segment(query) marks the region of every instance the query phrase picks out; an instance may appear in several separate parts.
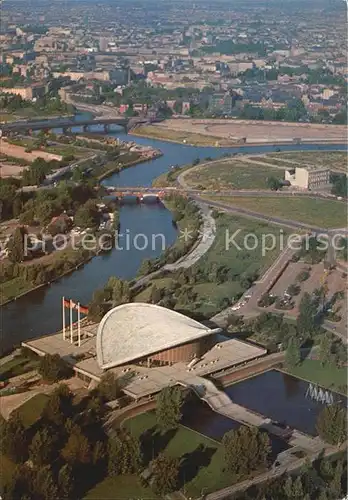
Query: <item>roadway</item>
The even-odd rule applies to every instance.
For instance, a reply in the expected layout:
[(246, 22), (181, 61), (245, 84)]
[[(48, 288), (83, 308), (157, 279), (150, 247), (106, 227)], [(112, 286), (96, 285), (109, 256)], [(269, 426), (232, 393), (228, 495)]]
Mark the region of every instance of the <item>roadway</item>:
[[(294, 458), (290, 463), (287, 463), (278, 467), (274, 467), (266, 472), (250, 479), (245, 480), (234, 485), (217, 491), (213, 493), (205, 495), (202, 489), (200, 500), (225, 500), (232, 498), (236, 493), (245, 491), (251, 487), (276, 478), (281, 476), (286, 473), (290, 473), (299, 469), (306, 464), (308, 459), (312, 462), (317, 460), (319, 452), (316, 450), (308, 456), (308, 455), (304, 458), (298, 459)], [(345, 450), (347, 447), (347, 442), (339, 448), (324, 444), (326, 445), (321, 448), (320, 452), (325, 450), (325, 457), (336, 454), (340, 450)]]
[[(301, 222), (274, 216), (267, 215), (251, 210), (218, 201), (208, 200), (202, 199), (202, 197), (198, 195), (189, 196), (195, 201), (201, 203), (205, 203), (210, 206), (224, 211), (230, 213), (236, 214), (264, 221), (269, 223), (287, 227), (298, 230), (302, 230), (309, 231), (314, 233), (319, 232), (325, 234), (330, 233), (341, 232), (348, 235), (348, 228), (336, 229), (332, 229), (322, 228)], [(258, 192), (257, 196), (263, 196), (263, 193)], [(243, 195), (239, 194), (239, 196), (245, 196)]]
[(32, 120), (25, 121), (2, 124), (1, 128), (3, 134), (14, 132), (18, 132), (31, 130), (32, 131), (46, 129), (62, 128), (79, 127), (83, 127), (91, 125), (111, 125), (113, 124), (127, 127), (131, 124), (145, 123), (149, 120), (144, 119), (130, 118), (126, 118), (122, 116), (116, 116), (114, 117), (91, 118), (77, 121), (71, 118), (55, 119), (43, 121), (30, 121)]

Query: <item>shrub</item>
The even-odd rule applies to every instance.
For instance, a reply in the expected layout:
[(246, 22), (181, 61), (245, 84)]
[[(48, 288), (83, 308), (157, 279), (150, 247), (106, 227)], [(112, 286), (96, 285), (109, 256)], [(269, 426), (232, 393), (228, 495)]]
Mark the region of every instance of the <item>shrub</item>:
[(308, 270), (304, 270), (297, 275), (296, 280), (296, 281), (303, 282), (307, 280), (310, 276), (310, 272)]
[(274, 303), (276, 301), (277, 297), (274, 296), (266, 293), (259, 299), (258, 304), (261, 307), (268, 307)]
[(63, 379), (71, 377), (73, 372), (71, 367), (57, 354), (52, 355), (48, 354), (41, 358), (39, 369), (39, 374), (46, 380), (52, 382), (56, 382)]

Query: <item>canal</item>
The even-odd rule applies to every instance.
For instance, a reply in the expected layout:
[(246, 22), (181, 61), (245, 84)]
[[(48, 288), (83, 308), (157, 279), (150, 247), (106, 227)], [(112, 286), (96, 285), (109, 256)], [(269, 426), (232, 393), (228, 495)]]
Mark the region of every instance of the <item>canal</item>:
[[(271, 370), (229, 386), (225, 390), (233, 402), (280, 423), (288, 426), (293, 429), (297, 429), (307, 434), (314, 436), (318, 434), (316, 430), (316, 424), (318, 415), (327, 404), (322, 402), (309, 394), (309, 383), (298, 378), (276, 370)], [(333, 402), (344, 405), (347, 401), (345, 397), (332, 391), (327, 392), (332, 395)]]
[[(220, 442), (225, 434), (230, 431), (238, 429), (243, 424), (214, 411), (204, 402), (194, 395), (184, 404), (183, 411), (183, 415), (181, 423), (187, 427), (215, 440)], [(272, 453), (271, 454), (273, 461), (278, 454), (290, 448), (290, 445), (284, 440), (274, 435), (267, 433), (270, 439)], [(198, 414), (200, 418), (196, 418)]]
[[(123, 205), (120, 210), (121, 233), (127, 235), (129, 243), (114, 249), (109, 253), (95, 257), (82, 268), (54, 283), (49, 286), (29, 294), (7, 305), (2, 308), (2, 351), (6, 350), (26, 339), (58, 331), (61, 327), (61, 300), (63, 296), (76, 299), (85, 305), (89, 302), (94, 291), (105, 284), (110, 275), (130, 280), (135, 277), (143, 259), (157, 257), (163, 250), (163, 240), (166, 247), (172, 245), (177, 237), (177, 232), (173, 225), (170, 212), (160, 205)], [(163, 156), (145, 163), (139, 164), (109, 177), (103, 181), (105, 185), (120, 186), (150, 186), (156, 177), (169, 170), (172, 165), (177, 164), (181, 165), (190, 163), (197, 158), (203, 159), (207, 157), (216, 158), (220, 157), (225, 153), (258, 153), (275, 151), (280, 149), (286, 151), (295, 150), (343, 150), (343, 145), (290, 145), (278, 147), (268, 146), (240, 147), (230, 148), (196, 147), (131, 136), (117, 129), (110, 133), (122, 140), (133, 140), (140, 144), (149, 145), (159, 149), (163, 152)], [(143, 242), (148, 241), (148, 244), (142, 251), (133, 239), (140, 234)], [(162, 235), (158, 239), (152, 235)], [(100, 131), (96, 125), (95, 132)]]

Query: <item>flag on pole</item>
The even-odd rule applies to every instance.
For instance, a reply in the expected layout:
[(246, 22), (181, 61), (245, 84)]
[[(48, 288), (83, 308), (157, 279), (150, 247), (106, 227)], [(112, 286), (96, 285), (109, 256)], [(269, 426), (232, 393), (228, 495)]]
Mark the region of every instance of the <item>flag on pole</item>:
[(80, 309), (80, 313), (83, 314), (87, 315), (88, 313), (88, 307), (80, 305), (81, 304), (77, 303), (70, 299), (64, 299), (63, 301), (64, 307), (69, 309), (78, 310)]

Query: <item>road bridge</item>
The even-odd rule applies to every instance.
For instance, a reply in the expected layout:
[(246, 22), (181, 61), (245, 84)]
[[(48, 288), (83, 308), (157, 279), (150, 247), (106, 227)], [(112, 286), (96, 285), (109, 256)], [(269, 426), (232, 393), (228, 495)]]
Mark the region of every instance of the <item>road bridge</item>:
[(157, 122), (161, 119), (154, 119), (135, 117), (113, 116), (115, 117), (97, 117), (79, 120), (77, 121), (72, 118), (63, 118), (48, 120), (35, 120), (21, 121), (1, 124), (1, 130), (3, 137), (12, 133), (21, 133), (30, 134), (34, 131), (43, 130), (48, 132), (53, 129), (60, 128), (66, 133), (70, 132), (72, 128), (80, 127), (83, 131), (87, 131), (91, 125), (103, 125), (105, 132), (108, 132), (110, 126), (115, 125), (122, 126), (127, 131), (141, 124)]

